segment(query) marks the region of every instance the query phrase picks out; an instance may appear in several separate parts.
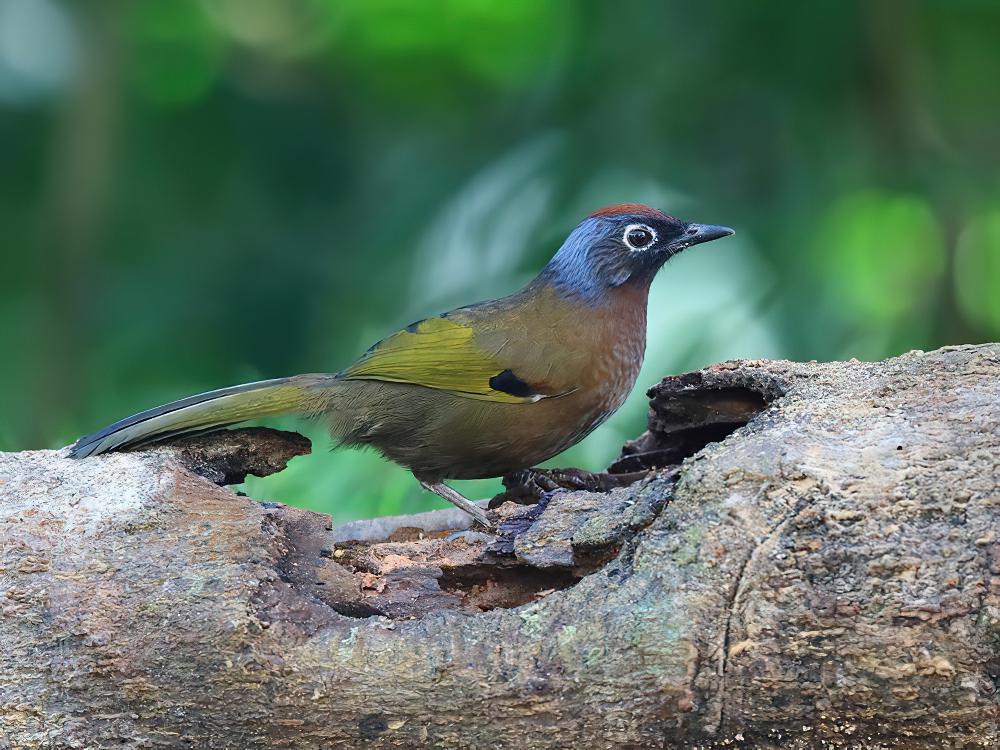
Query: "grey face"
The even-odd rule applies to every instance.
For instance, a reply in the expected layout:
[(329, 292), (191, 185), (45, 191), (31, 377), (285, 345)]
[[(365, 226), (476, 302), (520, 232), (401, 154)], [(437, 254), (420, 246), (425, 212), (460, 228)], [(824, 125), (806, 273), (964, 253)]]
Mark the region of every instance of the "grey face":
[(688, 223), (650, 208), (634, 204), (605, 209), (590, 216), (576, 227), (539, 277), (541, 281), (552, 284), (569, 296), (578, 297), (589, 303), (599, 303), (609, 291), (628, 283), (648, 283), (666, 260), (690, 246), (733, 234), (733, 230), (726, 227)]
[(614, 287), (630, 281), (648, 281), (670, 257), (691, 246), (734, 234), (733, 230), (727, 227), (683, 222), (677, 218), (665, 215), (639, 215), (621, 216), (612, 221), (606, 220), (599, 239), (594, 242), (589, 255), (599, 277), (608, 285)]

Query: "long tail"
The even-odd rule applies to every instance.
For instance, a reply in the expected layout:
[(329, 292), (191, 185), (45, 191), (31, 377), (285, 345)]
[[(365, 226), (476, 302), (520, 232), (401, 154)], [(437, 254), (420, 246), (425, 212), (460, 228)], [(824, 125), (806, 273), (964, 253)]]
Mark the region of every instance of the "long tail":
[(73, 458), (81, 458), (123, 448), (137, 446), (188, 433), (214, 430), (264, 416), (292, 413), (313, 414), (322, 410), (326, 404), (322, 387), (335, 379), (329, 375), (302, 375), (293, 377), (261, 381), (208, 392), (196, 395), (136, 414), (79, 439), (71, 446), (69, 455)]

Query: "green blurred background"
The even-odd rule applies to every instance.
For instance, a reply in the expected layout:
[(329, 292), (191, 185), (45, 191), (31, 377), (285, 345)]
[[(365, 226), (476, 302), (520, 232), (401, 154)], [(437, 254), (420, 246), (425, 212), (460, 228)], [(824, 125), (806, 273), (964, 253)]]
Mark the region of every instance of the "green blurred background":
[[(202, 390), (266, 377), (338, 369), (393, 328), (450, 307), (512, 291), (535, 274), (582, 215), (609, 202), (645, 201), (689, 220), (732, 225), (739, 235), (681, 256), (656, 280), (650, 304), (649, 351), (638, 389), (617, 417), (555, 463), (601, 469), (645, 423), (644, 389), (664, 375), (732, 357), (878, 358), (917, 348), (1000, 339), (1000, 4), (993, 0), (803, 2), (573, 2), (569, 0), (87, 0), (0, 0), (0, 248), (0, 450), (54, 447), (129, 413)], [(332, 512), (337, 520), (438, 507), (404, 472), (369, 453), (330, 453), (321, 426), (288, 422), (313, 437), (317, 450), (276, 477), (246, 483), (248, 493)], [(469, 495), (492, 493), (499, 483), (457, 483)]]

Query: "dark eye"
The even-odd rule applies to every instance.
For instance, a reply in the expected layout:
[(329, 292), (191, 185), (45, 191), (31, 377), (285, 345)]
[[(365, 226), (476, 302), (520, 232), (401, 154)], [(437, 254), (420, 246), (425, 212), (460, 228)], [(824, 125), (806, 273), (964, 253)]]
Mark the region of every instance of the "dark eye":
[(638, 250), (646, 249), (655, 242), (656, 234), (651, 228), (644, 225), (631, 225), (626, 230), (624, 234), (624, 239), (627, 245), (633, 249)]

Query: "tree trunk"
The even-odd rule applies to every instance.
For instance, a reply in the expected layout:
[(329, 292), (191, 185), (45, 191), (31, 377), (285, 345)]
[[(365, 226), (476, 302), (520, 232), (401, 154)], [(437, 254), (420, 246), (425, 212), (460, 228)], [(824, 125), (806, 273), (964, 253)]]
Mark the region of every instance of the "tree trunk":
[(174, 446), (72, 462), (53, 450), (0, 455), (0, 748), (633, 747), (997, 747), (1000, 737), (1000, 344), (917, 352), (880, 363), (730, 362), (666, 380), (651, 389), (650, 431), (629, 444), (608, 475), (537, 474), (512, 480), (508, 500), (540, 486), (544, 493), (536, 504), (505, 503), (491, 511), (501, 524), (499, 535), (440, 531), (457, 520), (451, 512), (331, 528), (327, 516), (239, 497), (217, 485), (276, 470), (309, 447), (302, 437), (249, 429), (185, 440)]

